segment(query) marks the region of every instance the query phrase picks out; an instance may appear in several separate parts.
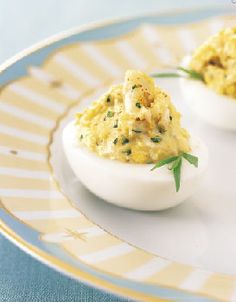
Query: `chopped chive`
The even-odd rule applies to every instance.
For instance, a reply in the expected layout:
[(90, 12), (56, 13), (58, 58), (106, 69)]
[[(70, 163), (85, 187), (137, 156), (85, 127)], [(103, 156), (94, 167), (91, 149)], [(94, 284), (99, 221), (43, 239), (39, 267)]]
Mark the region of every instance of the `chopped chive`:
[(138, 133), (142, 133), (142, 131), (137, 129), (132, 129), (133, 132)]
[(139, 101), (138, 103), (137, 101), (136, 106), (136, 107), (140, 109), (142, 107)]
[(161, 134), (165, 133), (166, 131), (166, 129), (164, 127), (160, 126), (158, 126), (158, 129)]
[(115, 138), (113, 142), (113, 144), (115, 144), (116, 145), (118, 141), (118, 138)]
[(111, 118), (112, 117), (114, 116), (114, 112), (110, 111), (107, 112), (107, 117)]
[(128, 150), (122, 151), (122, 153), (126, 153), (127, 155), (131, 155), (132, 151), (131, 149), (126, 149)]
[(172, 116), (169, 116), (170, 121), (172, 121), (173, 117), (172, 119)]
[(157, 137), (153, 137), (152, 136), (151, 141), (155, 143), (159, 143), (162, 139), (160, 137), (156, 136)]
[(128, 144), (129, 143), (129, 139), (124, 136), (122, 138), (122, 145)]
[(135, 84), (132, 86), (132, 90), (136, 89), (137, 88), (142, 87), (142, 85), (138, 84), (139, 85)]
[(110, 96), (107, 96), (106, 102), (108, 103), (111, 102)]
[(80, 135), (80, 140), (84, 139), (83, 138), (83, 134)]
[(118, 128), (118, 121), (117, 119), (113, 127), (114, 128)]

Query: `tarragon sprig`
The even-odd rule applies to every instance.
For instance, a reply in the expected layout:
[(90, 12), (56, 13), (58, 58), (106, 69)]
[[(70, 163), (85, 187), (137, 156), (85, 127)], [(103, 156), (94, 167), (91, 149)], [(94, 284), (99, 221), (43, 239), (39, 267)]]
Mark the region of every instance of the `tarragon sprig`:
[(158, 161), (151, 170), (152, 171), (156, 169), (165, 165), (169, 165), (169, 167), (168, 168), (173, 171), (173, 174), (175, 182), (176, 192), (178, 192), (180, 188), (181, 171), (183, 158), (196, 167), (198, 167), (198, 157), (188, 153), (181, 153), (180, 155), (176, 156), (170, 157), (166, 159)]
[(173, 72), (155, 73), (151, 74), (152, 77), (157, 78), (166, 78), (171, 77), (169, 78), (178, 77), (183, 77), (192, 79), (199, 80), (203, 81), (203, 78), (201, 74), (191, 69), (188, 69), (180, 66), (176, 68), (177, 71), (181, 71), (183, 73)]

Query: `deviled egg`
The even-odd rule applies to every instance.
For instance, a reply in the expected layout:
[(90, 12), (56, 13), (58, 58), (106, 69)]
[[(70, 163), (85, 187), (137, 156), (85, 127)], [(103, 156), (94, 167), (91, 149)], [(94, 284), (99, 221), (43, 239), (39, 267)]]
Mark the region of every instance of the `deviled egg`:
[(114, 86), (84, 111), (76, 115), (76, 119), (66, 126), (63, 132), (63, 143), (65, 154), (72, 169), (81, 182), (92, 192), (103, 199), (119, 206), (139, 210), (160, 210), (175, 206), (189, 197), (197, 190), (207, 166), (208, 156), (206, 147), (200, 140), (190, 137), (189, 133), (182, 127), (180, 122), (181, 116), (176, 110), (167, 93), (155, 86), (154, 80), (141, 71), (130, 70), (126, 72), (124, 84)]
[(191, 109), (206, 121), (216, 126), (229, 130), (236, 130), (236, 47), (236, 27), (232, 28), (226, 28), (210, 38), (194, 52), (192, 56), (186, 57), (183, 61), (183, 67), (201, 75), (201, 80), (192, 79), (188, 77), (180, 79), (181, 89), (186, 100)]

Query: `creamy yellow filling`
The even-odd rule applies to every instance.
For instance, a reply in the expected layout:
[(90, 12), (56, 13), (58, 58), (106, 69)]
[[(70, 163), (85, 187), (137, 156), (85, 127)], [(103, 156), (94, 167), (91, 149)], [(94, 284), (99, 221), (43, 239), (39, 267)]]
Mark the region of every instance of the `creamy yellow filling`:
[(190, 63), (190, 68), (202, 74), (204, 80), (206, 84), (217, 92), (217, 93), (229, 96), (236, 99), (236, 26), (231, 28), (226, 28), (210, 38), (194, 52), (193, 56)]
[(125, 162), (140, 163), (152, 163), (170, 156), (174, 156), (184, 152), (190, 151), (189, 139), (189, 135), (187, 131), (181, 127), (180, 122), (181, 117), (171, 102), (170, 98), (165, 92), (155, 85), (154, 80), (141, 71), (130, 70), (126, 72), (124, 84), (111, 87), (109, 91), (102, 96), (83, 112), (76, 115), (77, 136), (79, 143), (100, 156)]

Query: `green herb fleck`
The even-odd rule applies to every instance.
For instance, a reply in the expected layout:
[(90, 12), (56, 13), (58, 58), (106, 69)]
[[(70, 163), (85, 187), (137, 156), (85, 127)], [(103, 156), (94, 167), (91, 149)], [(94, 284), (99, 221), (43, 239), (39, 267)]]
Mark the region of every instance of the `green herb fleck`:
[(140, 109), (142, 107), (139, 101), (138, 103), (137, 101), (136, 106), (136, 107)]
[(114, 112), (110, 111), (107, 112), (107, 117), (111, 118), (112, 117), (114, 116)]
[(80, 135), (80, 140), (84, 139), (83, 138), (83, 134)]
[(157, 137), (153, 137), (152, 136), (151, 141), (155, 143), (159, 143), (162, 139), (160, 137), (156, 136)]
[(115, 138), (113, 142), (113, 144), (115, 144), (116, 145), (118, 141), (118, 138)]
[(117, 119), (113, 127), (114, 128), (118, 128), (118, 121)]
[(172, 116), (169, 116), (170, 121), (172, 121), (173, 117), (172, 119)]
[(132, 129), (133, 132), (138, 133), (142, 133), (142, 131), (137, 129)]
[(198, 157), (195, 156), (188, 153), (183, 153), (178, 156), (169, 157), (169, 158), (157, 162), (151, 170), (152, 171), (156, 169), (157, 168), (162, 167), (162, 166), (171, 164), (172, 165), (168, 168), (171, 170), (172, 170), (175, 182), (176, 192), (178, 192), (180, 188), (181, 171), (183, 158), (196, 167), (198, 167)]
[(128, 144), (129, 143), (129, 139), (124, 136), (122, 138), (122, 145)]
[(158, 126), (158, 129), (161, 134), (165, 133), (166, 131), (166, 129), (164, 127), (160, 126)]
[(130, 149), (126, 149), (128, 150), (122, 151), (122, 153), (126, 153), (127, 155), (131, 155), (132, 154), (132, 150)]
[(106, 101), (108, 103), (112, 102), (111, 101), (111, 99), (109, 95), (108, 94)]
[(140, 85), (135, 84), (132, 86), (132, 90), (136, 89), (137, 88), (142, 87), (142, 85), (138, 84)]

